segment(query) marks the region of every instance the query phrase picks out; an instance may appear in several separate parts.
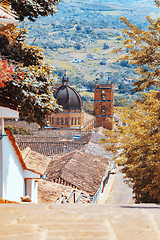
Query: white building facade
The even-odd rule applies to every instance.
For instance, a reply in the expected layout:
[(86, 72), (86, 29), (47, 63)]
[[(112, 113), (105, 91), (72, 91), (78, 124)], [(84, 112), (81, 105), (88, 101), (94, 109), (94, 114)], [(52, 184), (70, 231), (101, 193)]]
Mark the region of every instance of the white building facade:
[(7, 131), (4, 130), (4, 118), (11, 119), (18, 119), (19, 115), (17, 111), (4, 107), (0, 107), (0, 198), (12, 201), (20, 202), (22, 197), (29, 195), (33, 203), (38, 203), (37, 196), (37, 180), (42, 176), (28, 169), (27, 170), (20, 151), (16, 144), (14, 139), (12, 135), (7, 134)]

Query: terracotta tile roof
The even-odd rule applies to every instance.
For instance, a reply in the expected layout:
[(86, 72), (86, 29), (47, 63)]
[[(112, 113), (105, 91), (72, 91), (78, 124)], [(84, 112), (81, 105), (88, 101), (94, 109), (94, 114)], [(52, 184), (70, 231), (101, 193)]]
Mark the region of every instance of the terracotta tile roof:
[(77, 187), (77, 188), (87, 192), (92, 196), (95, 194), (98, 189), (103, 178), (108, 167), (108, 159), (103, 157), (96, 156), (88, 153), (84, 153), (79, 151), (76, 151), (69, 154), (67, 154), (61, 158), (55, 159), (54, 160), (50, 162), (46, 171), (47, 173), (47, 180), (53, 181), (51, 180), (56, 179), (59, 177), (65, 181)]
[(19, 23), (17, 22), (19, 21), (15, 20), (16, 16), (6, 9), (4, 7), (0, 6), (0, 26), (1, 24), (3, 25), (14, 24)]
[(100, 145), (99, 143), (99, 145), (92, 142), (89, 142), (88, 145), (81, 149), (80, 151), (83, 152), (91, 154), (102, 157), (108, 158), (108, 159), (112, 160), (113, 156), (113, 153), (110, 152), (106, 150), (103, 146), (104, 145)]
[(11, 130), (7, 129), (5, 129), (5, 133), (7, 134), (10, 141), (19, 160), (22, 165), (23, 169), (25, 169), (41, 175), (43, 175), (45, 171), (50, 160), (50, 158), (48, 157), (43, 156), (43, 155), (33, 151), (32, 152), (30, 148), (24, 149), (26, 150), (20, 151), (20, 150), (16, 143), (12, 133)]
[[(18, 120), (20, 121), (11, 120), (7, 120), (6, 118), (5, 122), (5, 126), (9, 125), (12, 126), (23, 127), (27, 129), (31, 129), (33, 131), (37, 130), (38, 131), (40, 127), (37, 123), (28, 123), (24, 121)], [(0, 105), (2, 104), (1, 102)], [(28, 136), (30, 136), (29, 134)]]
[(85, 111), (84, 114), (84, 124), (85, 124), (90, 121), (96, 118), (94, 117), (96, 116), (86, 113)]
[(0, 198), (0, 204), (6, 204), (10, 203), (15, 204), (21, 204), (18, 202), (12, 201), (5, 199)]
[(15, 15), (10, 12), (5, 8), (1, 6), (0, 7), (0, 18), (13, 19), (16, 17)]
[(81, 152), (84, 152), (98, 156), (106, 157), (107, 158), (111, 160), (113, 157), (113, 153), (110, 152), (106, 150), (104, 146), (103, 145), (105, 144), (100, 144), (99, 142), (101, 138), (105, 138), (103, 134), (103, 131), (106, 130), (102, 127), (98, 127), (100, 128), (96, 128), (93, 130), (92, 131), (89, 143), (83, 148), (82, 147)]
[[(82, 191), (80, 191), (69, 186), (64, 186), (64, 185), (52, 182), (46, 181), (42, 179), (41, 178), (38, 182), (38, 203), (56, 203), (57, 198), (59, 198), (63, 195), (67, 197), (67, 200), (74, 189), (76, 192), (76, 201)], [(85, 192), (83, 190), (83, 192), (86, 197), (86, 198), (83, 197), (81, 198), (79, 203), (87, 203), (89, 196), (90, 195)], [(72, 203), (73, 203), (73, 199), (69, 202)]]
[(56, 157), (56, 155), (54, 158), (49, 164), (46, 171), (47, 173), (47, 178), (48, 180), (55, 179), (59, 178), (59, 177), (61, 174), (61, 172), (63, 168), (72, 158), (75, 152), (70, 152), (72, 153), (64, 154), (61, 156)]
[(39, 174), (42, 175), (44, 174), (50, 160), (50, 158), (43, 155), (34, 151), (33, 151), (28, 147), (22, 151), (21, 152), (23, 159), (23, 160), (25, 163), (27, 169), (31, 171)]

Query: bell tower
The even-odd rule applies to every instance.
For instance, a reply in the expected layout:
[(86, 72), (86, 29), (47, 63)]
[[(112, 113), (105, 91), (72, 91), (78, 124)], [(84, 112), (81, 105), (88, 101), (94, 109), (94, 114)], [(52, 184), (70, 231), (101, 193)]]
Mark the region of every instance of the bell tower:
[(95, 83), (94, 100), (94, 114), (96, 118), (95, 123), (95, 127), (97, 127), (101, 126), (107, 129), (113, 129), (113, 122), (112, 124), (113, 117), (113, 113), (114, 105), (113, 101), (114, 99), (113, 84), (98, 84), (98, 82)]

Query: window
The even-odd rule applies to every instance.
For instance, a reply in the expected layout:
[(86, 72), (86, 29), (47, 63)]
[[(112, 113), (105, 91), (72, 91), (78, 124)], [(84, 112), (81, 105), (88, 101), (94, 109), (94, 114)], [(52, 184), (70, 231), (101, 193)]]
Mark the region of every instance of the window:
[(73, 118), (71, 118), (71, 125), (73, 125)]
[(106, 113), (106, 107), (104, 106), (102, 106), (101, 111), (102, 115), (105, 115)]
[(80, 117), (78, 117), (78, 125), (80, 125)]
[(68, 125), (68, 118), (65, 118), (65, 125)]
[(52, 125), (54, 125), (54, 118), (52, 116)]
[(63, 125), (64, 124), (63, 119), (62, 117), (61, 119), (61, 125)]
[(57, 118), (57, 125), (59, 125), (59, 118)]
[(74, 123), (76, 126), (77, 118), (75, 118), (75, 119), (75, 123)]
[(105, 100), (105, 94), (102, 94), (101, 99), (104, 100)]

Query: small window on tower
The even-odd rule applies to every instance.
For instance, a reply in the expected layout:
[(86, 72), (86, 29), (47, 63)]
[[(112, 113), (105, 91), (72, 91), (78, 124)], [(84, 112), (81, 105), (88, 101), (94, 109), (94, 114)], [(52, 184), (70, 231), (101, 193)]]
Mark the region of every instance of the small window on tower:
[(102, 100), (105, 100), (105, 94), (102, 94)]
[(101, 111), (102, 115), (105, 115), (106, 113), (106, 107), (104, 106), (102, 106)]
[(61, 118), (61, 125), (63, 125), (63, 118)]
[(57, 118), (57, 125), (59, 125), (59, 118)]

